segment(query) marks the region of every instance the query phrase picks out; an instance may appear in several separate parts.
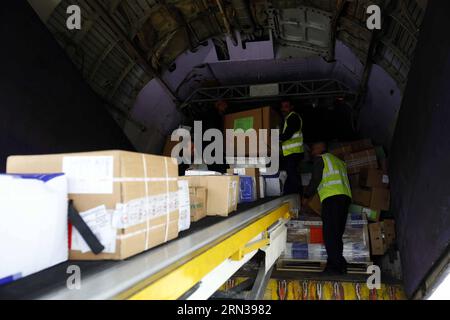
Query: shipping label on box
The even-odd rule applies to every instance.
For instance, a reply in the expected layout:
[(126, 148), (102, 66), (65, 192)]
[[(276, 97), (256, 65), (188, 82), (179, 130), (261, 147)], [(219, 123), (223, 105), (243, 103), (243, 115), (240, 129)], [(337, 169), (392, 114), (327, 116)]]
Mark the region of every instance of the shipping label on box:
[(190, 219), (191, 215), (190, 208), (191, 208), (190, 203), (190, 198), (189, 185), (188, 181), (184, 180), (179, 180), (178, 182), (179, 192), (178, 200), (179, 214), (179, 231), (183, 231), (189, 229), (191, 220)]
[[(114, 254), (116, 251), (116, 245), (117, 229), (113, 226), (112, 219), (112, 213), (106, 209), (107, 208), (103, 205), (81, 213), (80, 215), (84, 221), (94, 234), (96, 237), (105, 248), (102, 252), (105, 253), (110, 253)], [(76, 228), (72, 227), (71, 250), (75, 250), (84, 253), (91, 252), (90, 248)]]
[(70, 194), (113, 194), (113, 179), (114, 175), (113, 168), (114, 158), (111, 156), (68, 156), (63, 158), (62, 166), (62, 170), (67, 176)]

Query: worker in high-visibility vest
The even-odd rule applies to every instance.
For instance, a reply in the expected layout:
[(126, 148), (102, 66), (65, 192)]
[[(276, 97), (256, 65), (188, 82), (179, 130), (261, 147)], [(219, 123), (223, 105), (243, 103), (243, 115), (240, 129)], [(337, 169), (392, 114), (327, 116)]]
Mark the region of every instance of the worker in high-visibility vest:
[(284, 194), (302, 194), (301, 176), (299, 167), (304, 155), (303, 136), (302, 129), (303, 123), (302, 119), (298, 113), (294, 111), (294, 107), (290, 101), (282, 101), (281, 106), (281, 112), (284, 118), (284, 124), (280, 136), (282, 159), (282, 164), (287, 174), (287, 179), (284, 186)]
[(321, 203), (321, 215), (323, 223), (323, 236), (328, 258), (326, 272), (333, 274), (339, 274), (346, 273), (347, 269), (347, 263), (343, 255), (343, 242), (342, 238), (344, 233), (350, 204), (351, 204), (352, 195), (347, 174), (346, 163), (335, 156), (326, 152), (327, 148), (325, 143), (315, 143), (311, 149), (311, 154), (314, 158), (314, 162), (312, 178), (305, 192), (302, 204), (307, 205), (308, 199), (318, 193)]

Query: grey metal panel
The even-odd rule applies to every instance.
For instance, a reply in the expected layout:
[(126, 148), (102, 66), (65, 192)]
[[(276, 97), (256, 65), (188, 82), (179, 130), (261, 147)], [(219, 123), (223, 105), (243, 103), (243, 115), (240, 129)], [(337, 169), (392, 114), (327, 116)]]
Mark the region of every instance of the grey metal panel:
[(450, 93), (448, 86), (450, 79), (450, 38), (441, 36), (441, 31), (450, 29), (448, 14), (450, 10), (450, 2), (430, 1), (419, 41), (416, 55), (412, 66), (391, 149), (390, 168), (392, 202), (391, 209), (396, 214), (398, 241), (401, 256), (405, 289), (408, 295), (413, 295), (432, 266), (436, 264), (443, 252), (447, 249), (450, 242), (450, 130), (449, 122), (450, 116)]
[(52, 292), (41, 297), (38, 299), (112, 299), (140, 282), (161, 272), (169, 270), (184, 263), (200, 250), (205, 249), (216, 243), (228, 235), (243, 228), (253, 221), (263, 216), (279, 207), (285, 203), (295, 203), (295, 196), (286, 196), (263, 204), (204, 229), (184, 238), (178, 239), (126, 261), (117, 262), (113, 268), (107, 269), (82, 279), (82, 283), (81, 290), (70, 290), (66, 288), (60, 288), (56, 289)]

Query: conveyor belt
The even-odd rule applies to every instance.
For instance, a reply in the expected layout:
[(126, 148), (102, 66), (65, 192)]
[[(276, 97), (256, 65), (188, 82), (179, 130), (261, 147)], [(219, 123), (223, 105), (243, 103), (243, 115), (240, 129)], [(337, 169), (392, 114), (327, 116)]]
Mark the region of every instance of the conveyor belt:
[[(239, 205), (238, 210), (226, 218), (222, 217), (207, 217), (196, 223), (192, 224), (190, 229), (180, 233), (178, 238), (148, 251), (123, 261), (69, 261), (6, 285), (0, 287), (0, 299), (109, 299), (115, 297), (136, 283), (163, 271), (168, 267), (178, 265), (189, 259), (194, 252), (247, 225), (252, 221), (290, 200), (290, 196), (280, 198), (266, 198), (253, 203)], [(65, 272), (70, 264), (80, 266), (81, 272), (82, 286), (81, 290), (68, 290), (65, 285), (69, 275)]]

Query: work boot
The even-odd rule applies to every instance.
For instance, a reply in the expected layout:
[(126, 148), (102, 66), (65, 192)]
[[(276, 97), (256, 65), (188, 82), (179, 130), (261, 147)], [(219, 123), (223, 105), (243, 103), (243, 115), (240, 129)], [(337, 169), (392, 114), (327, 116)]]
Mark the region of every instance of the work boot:
[(328, 275), (332, 276), (339, 275), (343, 274), (342, 271), (334, 267), (327, 265), (323, 271), (322, 273)]

